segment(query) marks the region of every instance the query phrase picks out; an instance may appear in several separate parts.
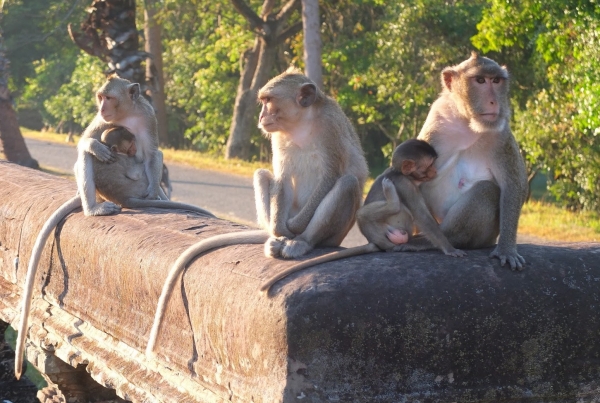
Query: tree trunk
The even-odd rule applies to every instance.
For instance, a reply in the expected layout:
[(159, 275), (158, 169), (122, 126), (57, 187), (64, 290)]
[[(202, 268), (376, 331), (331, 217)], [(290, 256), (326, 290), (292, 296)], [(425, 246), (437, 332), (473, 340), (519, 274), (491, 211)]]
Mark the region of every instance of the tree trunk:
[(275, 0), (264, 0), (260, 18), (244, 0), (231, 0), (235, 8), (249, 21), (251, 28), (256, 34), (254, 46), (243, 53), (240, 81), (238, 87), (231, 126), (225, 154), (226, 159), (236, 158), (245, 159), (250, 159), (250, 143), (252, 132), (256, 126), (257, 109), (256, 104), (256, 95), (258, 91), (269, 79), (274, 66), (277, 47), (286, 39), (300, 31), (302, 26), (300, 22), (289, 26), (288, 20), (295, 7), (299, 4), (299, 0), (290, 0), (278, 11), (273, 11)]
[(302, 16), (304, 39), (304, 50), (305, 74), (321, 88), (323, 88), (322, 69), (321, 50), (322, 46), (320, 36), (319, 4), (318, 0), (302, 0)]
[(114, 73), (118, 76), (140, 84), (143, 95), (150, 100), (148, 86), (145, 80), (145, 69), (141, 64), (150, 54), (139, 50), (139, 38), (136, 26), (136, 11), (135, 0), (94, 0), (89, 10), (88, 18), (82, 23), (78, 30), (69, 24), (68, 29), (72, 40), (83, 50), (90, 55), (98, 57), (108, 63), (107, 76)]
[[(19, 127), (17, 116), (12, 104), (12, 98), (8, 86), (8, 72), (10, 63), (5, 54), (3, 39), (3, 34), (0, 27), (0, 151), (8, 161), (16, 163), (20, 165), (32, 168), (39, 168), (38, 161), (32, 158), (27, 148)], [(2, 18), (2, 10), (0, 7), (0, 23)]]
[(145, 0), (145, 25), (144, 29), (146, 41), (145, 44), (145, 51), (151, 55), (146, 64), (146, 80), (149, 84), (150, 89), (157, 120), (159, 140), (162, 145), (171, 145), (168, 133), (164, 86), (161, 33), (161, 26), (156, 22), (155, 17), (157, 6), (157, 0)]

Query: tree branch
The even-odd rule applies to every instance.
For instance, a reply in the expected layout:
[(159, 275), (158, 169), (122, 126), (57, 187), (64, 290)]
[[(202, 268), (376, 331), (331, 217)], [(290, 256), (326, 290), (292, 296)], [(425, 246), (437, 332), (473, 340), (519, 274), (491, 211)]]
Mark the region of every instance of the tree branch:
[(290, 26), (280, 33), (276, 40), (277, 44), (281, 43), (290, 37), (296, 34), (301, 31), (303, 27), (302, 25), (302, 21), (300, 21), (294, 24), (295, 25)]
[(273, 9), (275, 4), (275, 0), (265, 0), (262, 7), (261, 12), (261, 18), (263, 18), (263, 19), (269, 14), (270, 14)]
[(289, 0), (282, 8), (278, 13), (276, 17), (277, 21), (282, 21), (288, 18), (290, 14), (294, 11), (295, 7), (299, 6), (300, 2), (297, 0)]
[(264, 21), (260, 18), (244, 0), (231, 0), (231, 2), (235, 8), (250, 24), (252, 30), (259, 31), (263, 28)]

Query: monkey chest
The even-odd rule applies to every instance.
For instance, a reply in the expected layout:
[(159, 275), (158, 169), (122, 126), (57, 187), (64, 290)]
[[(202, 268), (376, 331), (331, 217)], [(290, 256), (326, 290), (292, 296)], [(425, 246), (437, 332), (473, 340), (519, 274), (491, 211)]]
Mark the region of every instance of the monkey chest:
[(284, 177), (289, 178), (289, 189), (292, 191), (293, 205), (299, 208), (305, 205), (308, 200), (321, 180), (326, 174), (326, 168), (320, 154), (316, 152), (310, 152), (296, 153), (295, 157), (290, 159), (290, 163), (284, 173)]

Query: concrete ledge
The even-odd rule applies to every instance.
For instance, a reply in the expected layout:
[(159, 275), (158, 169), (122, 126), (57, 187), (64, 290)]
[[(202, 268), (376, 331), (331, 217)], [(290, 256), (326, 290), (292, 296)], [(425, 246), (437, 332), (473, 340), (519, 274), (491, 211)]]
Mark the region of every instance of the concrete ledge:
[[(147, 361), (143, 354), (164, 277), (180, 253), (195, 242), (215, 234), (245, 229), (239, 225), (182, 211), (126, 210), (114, 217), (86, 217), (78, 210), (64, 220), (46, 247), (39, 270), (29, 337), (32, 362), (45, 371), (51, 355), (73, 366), (88, 364), (86, 369), (96, 381), (130, 401), (271, 402), (600, 402), (600, 244), (519, 245), (519, 251), (528, 261), (525, 272), (514, 273), (488, 258), (489, 250), (470, 251), (466, 259), (450, 258), (436, 252), (413, 254), (373, 254), (317, 266), (277, 283), (268, 298), (258, 293), (258, 286), (270, 275), (294, 263), (264, 258), (260, 244), (222, 248), (199, 257), (191, 264), (169, 306), (163, 333), (157, 344), (157, 359)], [(0, 163), (0, 320), (16, 323), (21, 286), (34, 239), (49, 214), (75, 193), (75, 183), (7, 163)]]

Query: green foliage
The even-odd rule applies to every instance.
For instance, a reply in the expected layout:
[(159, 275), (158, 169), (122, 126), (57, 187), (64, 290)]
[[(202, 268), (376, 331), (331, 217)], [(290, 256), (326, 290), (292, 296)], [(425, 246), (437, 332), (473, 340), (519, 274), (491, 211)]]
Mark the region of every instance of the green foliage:
[[(227, 140), (239, 78), (240, 55), (252, 42), (253, 35), (243, 28), (244, 22), (231, 7), (218, 2), (209, 4), (202, 2), (183, 2), (171, 1), (166, 4), (170, 12), (163, 17), (164, 31), (168, 32), (164, 56), (164, 70), (169, 112), (184, 128), (184, 136), (196, 149), (220, 153)], [(183, 20), (188, 20), (198, 24), (196, 29), (174, 35), (181, 27), (180, 15)]]
[(600, 86), (596, 77), (600, 69), (600, 6), (588, 1), (553, 1), (529, 0), (516, 3), (493, 0), (490, 8), (484, 12), (484, 17), (479, 26), (480, 32), (474, 39), (474, 43), (485, 50), (493, 50), (515, 55), (530, 54), (528, 64), (534, 65), (532, 85), (526, 93), (526, 101), (515, 113), (515, 132), (525, 153), (528, 164), (532, 170), (541, 170), (549, 173), (551, 193), (563, 204), (574, 209), (584, 208), (598, 211), (600, 206), (600, 119), (597, 114), (600, 109)]
[[(45, 101), (44, 106), (46, 110), (51, 117), (51, 123), (69, 122), (73, 122), (83, 127), (90, 123), (96, 113), (95, 92), (101, 86), (105, 79), (103, 72), (105, 66), (103, 62), (96, 58), (82, 52), (77, 59), (75, 68), (68, 82), (62, 85), (55, 95)], [(56, 71), (51, 68), (51, 64), (41, 63), (36, 66), (36, 70), (40, 70), (39, 77), (44, 77), (45, 73), (51, 74)]]
[(86, 1), (79, 2), (54, 0), (8, 0), (4, 6), (4, 16), (2, 22), (2, 27), (4, 32), (5, 44), (8, 50), (7, 55), (11, 63), (11, 77), (12, 85), (10, 89), (14, 93), (19, 94), (26, 84), (26, 80), (36, 75), (34, 62), (43, 59), (59, 60), (65, 58), (67, 63), (55, 66), (64, 72), (72, 70), (73, 64), (68, 62), (77, 54), (77, 49), (68, 36), (66, 27), (69, 22), (78, 23), (86, 6)]
[[(512, 126), (521, 145), (530, 171), (547, 172), (553, 197), (571, 208), (600, 209), (600, 82), (597, 77), (600, 70), (600, 6), (589, 0), (411, 0), (396, 3), (378, 0), (321, 0), (324, 82), (326, 91), (336, 98), (357, 128), (374, 175), (388, 163), (389, 156), (397, 143), (418, 134), (430, 106), (440, 91), (440, 72), (443, 67), (463, 61), (474, 47), (507, 66), (511, 74), (514, 121)], [(220, 154), (227, 140), (240, 76), (240, 57), (255, 41), (247, 21), (236, 11), (229, 0), (163, 0), (158, 17), (163, 29), (164, 67), (170, 131), (180, 133), (186, 145)], [(86, 2), (73, 3), (56, 0), (10, 1), (5, 7), (4, 32), (13, 74), (11, 89), (19, 96), (19, 106), (39, 109), (48, 125), (64, 122), (86, 125), (94, 114), (93, 91), (104, 81), (103, 62), (79, 52), (66, 35), (66, 22), (78, 23), (84, 18)], [(290, 62), (303, 68), (302, 32), (281, 45), (277, 65), (282, 71)], [(264, 0), (249, 0), (250, 7), (259, 12)]]

